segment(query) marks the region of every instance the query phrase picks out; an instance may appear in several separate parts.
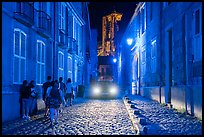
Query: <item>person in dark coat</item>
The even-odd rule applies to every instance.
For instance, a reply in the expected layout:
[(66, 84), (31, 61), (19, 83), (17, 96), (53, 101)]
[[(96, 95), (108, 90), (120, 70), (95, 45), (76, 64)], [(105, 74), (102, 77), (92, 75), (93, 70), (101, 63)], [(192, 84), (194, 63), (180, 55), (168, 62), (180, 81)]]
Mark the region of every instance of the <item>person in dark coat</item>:
[(24, 80), (22, 86), (21, 84), (20, 90), (22, 102), (22, 116), (23, 114), (22, 118), (25, 119), (29, 120), (30, 118), (29, 114), (30, 100), (30, 94), (31, 94), (28, 86), (27, 85), (28, 81), (27, 83), (27, 80)]
[(54, 116), (55, 114), (55, 122), (58, 123), (58, 119), (59, 111), (60, 106), (63, 100), (63, 96), (62, 92), (59, 88), (59, 84), (58, 81), (55, 81), (53, 86), (50, 92), (49, 96), (50, 100), (49, 98), (50, 101), (49, 102), (50, 112), (50, 116), (51, 126), (53, 126)]
[(45, 103), (45, 112), (44, 116), (47, 117), (48, 115), (49, 109), (47, 101), (48, 102), (47, 100), (46, 102), (47, 97), (46, 96), (48, 87), (52, 86), (51, 85), (51, 76), (49, 76), (48, 75), (47, 80), (43, 85), (42, 87), (43, 89), (43, 99)]
[(73, 91), (73, 87), (71, 82), (71, 78), (68, 78), (66, 85), (66, 107), (70, 105), (71, 107), (72, 105), (72, 101)]

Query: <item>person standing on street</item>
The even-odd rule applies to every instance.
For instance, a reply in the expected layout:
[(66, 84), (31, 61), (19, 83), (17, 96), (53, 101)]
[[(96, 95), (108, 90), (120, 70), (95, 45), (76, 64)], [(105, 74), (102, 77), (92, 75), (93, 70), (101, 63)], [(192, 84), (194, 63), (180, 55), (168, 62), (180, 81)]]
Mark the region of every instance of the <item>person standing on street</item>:
[(72, 100), (73, 92), (73, 88), (71, 82), (71, 78), (68, 78), (66, 85), (66, 107), (67, 107), (69, 103), (71, 107), (72, 105)]
[(38, 94), (35, 87), (35, 81), (33, 80), (32, 79), (28, 86), (31, 94), (30, 95), (31, 104), (30, 105), (30, 115), (32, 116), (36, 114), (37, 114), (37, 98)]
[(51, 85), (51, 76), (49, 76), (48, 75), (47, 80), (43, 85), (42, 87), (43, 89), (43, 100), (45, 103), (45, 112), (44, 116), (47, 117), (48, 115), (49, 108), (48, 107), (48, 103), (46, 103), (46, 99), (47, 99), (46, 95), (48, 87), (52, 86)]
[(30, 99), (29, 101), (30, 94), (29, 90), (26, 89), (28, 89), (27, 86), (28, 83), (27, 80), (24, 80), (23, 83), (20, 88), (20, 96), (21, 94), (20, 98), (22, 105), (22, 118), (25, 119), (30, 119), (29, 115), (29, 111)]
[[(65, 106), (65, 98), (66, 90), (66, 86), (64, 82), (63, 83), (63, 79), (61, 76), (59, 79), (59, 89), (61, 90), (63, 98), (62, 105), (63, 106)], [(59, 110), (60, 114), (63, 110), (61, 109)]]
[(50, 117), (51, 125), (53, 128), (54, 116), (55, 114), (55, 122), (58, 123), (59, 108), (61, 104), (63, 99), (62, 97), (62, 93), (60, 89), (59, 88), (59, 83), (56, 81), (55, 81), (53, 86), (51, 90), (50, 91), (50, 96), (49, 94), (50, 99), (49, 103), (50, 111)]

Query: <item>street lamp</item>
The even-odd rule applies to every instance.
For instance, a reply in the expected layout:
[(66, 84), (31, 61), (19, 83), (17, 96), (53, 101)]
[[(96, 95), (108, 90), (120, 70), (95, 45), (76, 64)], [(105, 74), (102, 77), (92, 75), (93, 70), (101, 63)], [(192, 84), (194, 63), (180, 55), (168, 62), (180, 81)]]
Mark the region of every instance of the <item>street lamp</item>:
[(132, 46), (133, 40), (132, 38), (128, 38), (127, 40), (127, 44), (130, 46), (131, 44)]
[(113, 62), (116, 63), (117, 61), (116, 57), (115, 59), (114, 57)]

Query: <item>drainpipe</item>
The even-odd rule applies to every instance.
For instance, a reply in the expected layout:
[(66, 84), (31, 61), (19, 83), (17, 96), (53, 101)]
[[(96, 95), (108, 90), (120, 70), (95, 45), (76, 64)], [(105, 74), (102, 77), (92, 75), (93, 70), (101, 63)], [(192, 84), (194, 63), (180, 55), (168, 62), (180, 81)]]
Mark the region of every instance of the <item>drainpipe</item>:
[(53, 49), (53, 81), (54, 79), (54, 75), (55, 77), (54, 71), (55, 73), (54, 69), (55, 71), (55, 57), (56, 59), (55, 50), (55, 12), (56, 14), (55, 9), (56, 11), (55, 6), (55, 2), (54, 5), (54, 28), (53, 26), (54, 30), (54, 36)]
[[(160, 67), (161, 69), (162, 67), (162, 58), (161, 60), (162, 55), (162, 47), (161, 49), (162, 42), (162, 38), (161, 40), (162, 34), (162, 4), (161, 2), (159, 6), (160, 6), (159, 10), (160, 9), (159, 13), (160, 11), (160, 17), (159, 15), (160, 21), (160, 25), (159, 23), (160, 29), (160, 49), (159, 47), (160, 51), (160, 58), (161, 62), (160, 63)], [(159, 85), (160, 83), (159, 88), (159, 103), (161, 103), (161, 94), (162, 80), (162, 72), (160, 68), (160, 72), (159, 76), (160, 74), (160, 81)]]

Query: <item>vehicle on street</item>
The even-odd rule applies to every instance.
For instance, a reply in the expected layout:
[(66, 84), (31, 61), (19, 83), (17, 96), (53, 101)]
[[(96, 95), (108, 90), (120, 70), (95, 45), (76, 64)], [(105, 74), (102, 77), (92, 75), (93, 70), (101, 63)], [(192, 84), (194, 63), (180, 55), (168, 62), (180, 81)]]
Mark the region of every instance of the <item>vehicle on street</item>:
[(119, 92), (119, 90), (117, 84), (112, 81), (97, 81), (91, 84), (91, 98), (95, 98), (108, 99), (116, 98)]

